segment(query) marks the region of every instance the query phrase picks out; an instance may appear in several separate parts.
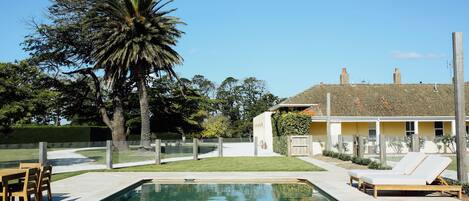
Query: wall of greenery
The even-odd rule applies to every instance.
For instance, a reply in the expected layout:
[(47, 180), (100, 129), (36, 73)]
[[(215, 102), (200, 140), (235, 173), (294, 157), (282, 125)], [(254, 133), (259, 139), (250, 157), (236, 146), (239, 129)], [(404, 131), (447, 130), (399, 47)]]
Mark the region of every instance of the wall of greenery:
[(13, 127), (12, 133), (0, 135), (0, 144), (22, 144), (42, 142), (54, 143), (67, 142), (82, 142), (105, 141), (111, 139), (111, 134), (110, 130), (106, 127), (84, 126), (63, 126), (59, 127), (51, 126), (23, 126), (21, 127)]
[(287, 155), (288, 149), (287, 144), (288, 136), (295, 135), (309, 135), (309, 127), (311, 120), (310, 116), (299, 112), (278, 112), (273, 114), (271, 119), (272, 125), (273, 138), (274, 136), (273, 143), (273, 148), (274, 152), (284, 155)]

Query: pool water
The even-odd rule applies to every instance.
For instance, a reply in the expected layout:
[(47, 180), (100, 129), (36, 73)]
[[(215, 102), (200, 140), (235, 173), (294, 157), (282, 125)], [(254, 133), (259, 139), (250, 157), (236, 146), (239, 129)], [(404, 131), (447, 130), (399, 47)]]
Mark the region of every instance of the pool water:
[(196, 201), (291, 201), (295, 200), (306, 201), (324, 201), (333, 200), (329, 196), (322, 193), (314, 187), (305, 183), (272, 183), (250, 184), (203, 184), (195, 183), (173, 184), (164, 184), (149, 182), (141, 185), (134, 189), (129, 190), (110, 200), (121, 201)]

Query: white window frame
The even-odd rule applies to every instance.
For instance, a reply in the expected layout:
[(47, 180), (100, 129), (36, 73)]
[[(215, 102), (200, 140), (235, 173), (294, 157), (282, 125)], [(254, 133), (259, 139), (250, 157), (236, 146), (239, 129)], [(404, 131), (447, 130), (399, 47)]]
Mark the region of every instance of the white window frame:
[(409, 122), (405, 122), (405, 133), (407, 137), (412, 136), (414, 133), (415, 135), (415, 122), (411, 121), (407, 121)]
[[(440, 121), (436, 121), (438, 122), (434, 122), (434, 131), (435, 137), (443, 137), (444, 135), (444, 122)], [(437, 123), (441, 123), (441, 127), (438, 127), (437, 129)], [(438, 136), (437, 131), (441, 131), (441, 135), (439, 135)]]
[(369, 123), (368, 130), (369, 131), (368, 134), (368, 138), (371, 139), (376, 139), (377, 137), (376, 127), (376, 123), (372, 122), (374, 123)]

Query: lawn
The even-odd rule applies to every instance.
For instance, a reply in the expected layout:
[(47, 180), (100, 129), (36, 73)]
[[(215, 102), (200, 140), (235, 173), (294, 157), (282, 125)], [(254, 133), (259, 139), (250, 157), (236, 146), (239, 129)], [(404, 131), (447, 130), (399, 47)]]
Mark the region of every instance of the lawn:
[(17, 166), (19, 163), (19, 161), (29, 162), (33, 162), (38, 161), (38, 149), (0, 149), (0, 167), (4, 168), (8, 167)]
[[(291, 157), (234, 157), (212, 158), (208, 158), (195, 161), (193, 160), (182, 161), (166, 163), (161, 165), (150, 165), (133, 167), (108, 170), (102, 170), (106, 172), (110, 171), (113, 172), (239, 172), (244, 171), (248, 172), (257, 171), (288, 171), (286, 172), (295, 171), (323, 171), (323, 169), (299, 159)], [(55, 181), (85, 173), (88, 171), (83, 171), (81, 172), (57, 174), (53, 176), (53, 181)]]

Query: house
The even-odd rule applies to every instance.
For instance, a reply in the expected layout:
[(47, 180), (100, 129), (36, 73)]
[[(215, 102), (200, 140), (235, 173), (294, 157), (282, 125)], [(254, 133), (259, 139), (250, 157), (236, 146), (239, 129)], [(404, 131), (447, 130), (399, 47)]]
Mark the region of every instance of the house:
[[(378, 144), (379, 135), (401, 138), (415, 134), (426, 141), (424, 148), (429, 152), (435, 152), (439, 151), (438, 145), (432, 142), (441, 137), (455, 135), (454, 101), (453, 84), (401, 84), (401, 72), (396, 67), (393, 77), (394, 82), (390, 84), (355, 84), (349, 83), (349, 75), (344, 67), (340, 76), (340, 84), (318, 84), (290, 98), (271, 108), (269, 112), (264, 115), (263, 119), (267, 121), (265, 115), (278, 111), (304, 111), (311, 115), (310, 134), (320, 141), (327, 141), (327, 131), (329, 126), (331, 146), (336, 145), (340, 139), (349, 139), (353, 136), (364, 136), (374, 145)], [(254, 119), (258, 131), (262, 129), (260, 119)], [(327, 111), (327, 94), (330, 94), (330, 115)], [(469, 100), (466, 95), (466, 108), (469, 108)], [(467, 85), (464, 92), (469, 93), (469, 89)], [(264, 139), (263, 135), (259, 135), (262, 141)], [(253, 127), (256, 133), (256, 126)]]

